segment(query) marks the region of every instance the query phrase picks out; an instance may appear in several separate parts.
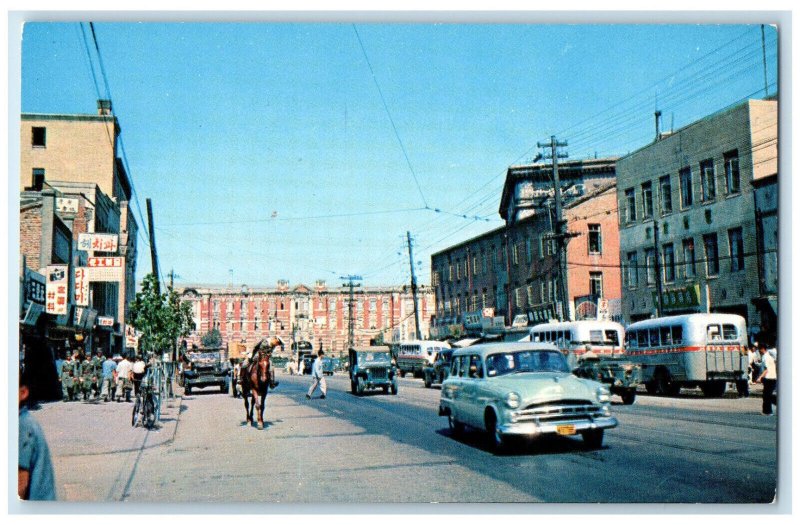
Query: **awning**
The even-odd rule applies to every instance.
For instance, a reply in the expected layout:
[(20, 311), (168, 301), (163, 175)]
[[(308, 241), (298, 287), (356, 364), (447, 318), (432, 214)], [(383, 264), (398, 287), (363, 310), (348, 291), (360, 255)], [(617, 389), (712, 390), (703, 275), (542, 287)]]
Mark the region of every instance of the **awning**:
[(451, 344), (452, 347), (462, 348), (470, 346), (474, 344), (480, 340), (480, 338), (465, 338), (459, 340), (452, 343)]

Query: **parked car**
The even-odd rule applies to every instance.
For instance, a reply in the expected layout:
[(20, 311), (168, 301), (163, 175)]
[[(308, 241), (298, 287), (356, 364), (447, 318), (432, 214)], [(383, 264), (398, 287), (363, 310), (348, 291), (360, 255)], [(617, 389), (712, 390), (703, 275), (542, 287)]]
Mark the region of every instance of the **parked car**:
[(336, 368), (337, 362), (334, 358), (326, 357), (323, 360), (323, 375), (328, 375), (333, 376)]
[(182, 373), (181, 383), (184, 388), (187, 395), (191, 393), (193, 388), (200, 388), (210, 386), (218, 386), (223, 393), (227, 393), (230, 387), (230, 367), (227, 361), (222, 360), (222, 349), (204, 349), (201, 351), (195, 352), (191, 352), (187, 354), (188, 361)]
[(446, 416), (453, 432), (458, 434), (467, 426), (488, 432), (490, 446), (497, 452), (503, 452), (514, 438), (529, 438), (550, 434), (569, 436), (580, 434), (589, 448), (601, 448), (605, 429), (617, 427), (617, 421), (610, 413), (610, 394), (608, 388), (600, 383), (573, 375), (563, 354), (551, 343), (485, 343), (453, 352), (450, 374), (442, 386), (439, 415)]
[(433, 384), (441, 384), (448, 377), (450, 369), (452, 357), (454, 349), (442, 349), (438, 354), (433, 363), (426, 365), (423, 369), (423, 374), (425, 387), (431, 388)]
[(391, 391), (392, 396), (398, 393), (398, 375), (397, 368), (393, 365), (390, 349), (386, 346), (363, 347), (351, 348), (348, 353), (350, 381), (351, 380), (351, 392), (358, 395), (364, 394), (365, 390), (381, 388), (385, 394)]

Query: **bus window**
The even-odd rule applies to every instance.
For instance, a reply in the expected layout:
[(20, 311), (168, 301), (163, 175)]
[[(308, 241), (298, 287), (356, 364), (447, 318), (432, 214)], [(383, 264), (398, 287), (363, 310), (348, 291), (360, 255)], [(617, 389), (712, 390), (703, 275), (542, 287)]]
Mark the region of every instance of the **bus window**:
[(738, 335), (735, 325), (725, 324), (723, 326), (723, 338), (726, 340), (736, 340)]
[(672, 345), (671, 329), (668, 325), (660, 328), (661, 341), (663, 345)]
[(602, 334), (602, 330), (590, 330), (589, 336), (590, 342), (594, 343), (599, 344), (603, 342)]
[(721, 339), (720, 325), (707, 325), (707, 341), (720, 341)]
[(609, 344), (614, 345), (619, 345), (618, 332), (615, 330), (606, 330), (605, 333), (605, 339)]
[(625, 337), (626, 339), (627, 344), (629, 348), (638, 348), (637, 334), (638, 333), (634, 331), (632, 332), (628, 332)]
[(681, 344), (682, 342), (682, 326), (673, 326), (671, 330), (672, 330), (672, 338), (673, 344)]
[(656, 328), (654, 328), (649, 330), (649, 338), (650, 346), (659, 346), (659, 330)]
[(637, 338), (638, 342), (638, 346), (642, 348), (645, 348), (649, 346), (648, 335), (648, 331), (645, 329), (638, 331), (638, 335)]

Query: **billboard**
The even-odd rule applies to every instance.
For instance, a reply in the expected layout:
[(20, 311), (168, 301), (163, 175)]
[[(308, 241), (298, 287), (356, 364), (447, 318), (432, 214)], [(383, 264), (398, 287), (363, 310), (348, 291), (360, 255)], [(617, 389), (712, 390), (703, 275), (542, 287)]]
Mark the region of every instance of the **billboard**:
[(117, 252), (118, 248), (118, 234), (106, 234), (80, 233), (78, 240), (78, 249), (86, 251)]
[(58, 315), (66, 315), (68, 303), (68, 265), (48, 265), (46, 272), (46, 313)]

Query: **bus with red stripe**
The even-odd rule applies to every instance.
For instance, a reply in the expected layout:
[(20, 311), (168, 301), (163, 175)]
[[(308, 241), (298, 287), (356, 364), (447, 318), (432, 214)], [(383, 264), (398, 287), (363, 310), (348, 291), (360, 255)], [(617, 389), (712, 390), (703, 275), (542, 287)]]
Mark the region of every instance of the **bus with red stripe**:
[(565, 354), (571, 367), (575, 366), (577, 362), (586, 352), (590, 351), (597, 356), (619, 356), (624, 354), (623, 344), (625, 331), (621, 324), (610, 321), (585, 320), (577, 321), (553, 322), (540, 324), (531, 328), (529, 332), (530, 340), (534, 342), (552, 342)]
[(747, 376), (748, 361), (746, 348), (747, 342), (746, 320), (739, 315), (714, 313), (697, 313), (644, 320), (629, 325), (626, 330), (625, 351), (632, 362), (641, 365), (642, 380), (645, 384), (648, 393), (659, 395), (677, 395), (681, 388), (699, 387), (707, 397), (719, 397), (723, 395), (729, 382), (735, 383), (740, 395), (744, 395), (748, 387)]

